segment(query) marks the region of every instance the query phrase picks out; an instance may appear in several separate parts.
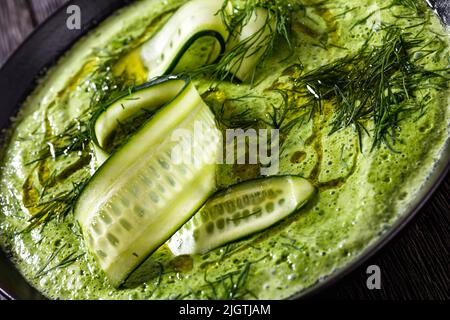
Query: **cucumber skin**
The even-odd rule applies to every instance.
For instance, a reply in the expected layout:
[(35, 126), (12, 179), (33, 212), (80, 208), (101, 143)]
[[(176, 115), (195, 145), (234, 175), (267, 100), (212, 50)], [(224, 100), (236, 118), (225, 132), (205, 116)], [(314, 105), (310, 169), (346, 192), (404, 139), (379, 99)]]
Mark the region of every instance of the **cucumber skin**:
[[(148, 42), (144, 44), (141, 50), (141, 59), (149, 71), (148, 78), (150, 80), (156, 77), (169, 74), (174, 71), (180, 61), (187, 50), (198, 40), (203, 37), (208, 36), (214, 37), (219, 43), (220, 47), (220, 51), (214, 61), (208, 62), (211, 64), (217, 62), (226, 50), (226, 44), (229, 37), (229, 31), (227, 27), (223, 22), (217, 12), (221, 9), (223, 0), (196, 0), (188, 2), (179, 8), (160, 30)], [(166, 38), (161, 36), (163, 32), (167, 32), (171, 23), (176, 28), (186, 30), (192, 29), (197, 31), (192, 33), (190, 38), (184, 37), (184, 43), (179, 47), (170, 61), (158, 62), (165, 67), (155, 66), (154, 55), (155, 47), (160, 51), (157, 56), (164, 56), (164, 51), (161, 50), (167, 49), (166, 44), (162, 45), (157, 42), (166, 40)], [(200, 25), (197, 25), (198, 21), (190, 22), (186, 16), (180, 23), (180, 15), (189, 10), (193, 10), (197, 4), (200, 9), (209, 6), (214, 7), (214, 10), (211, 8), (211, 16), (209, 21), (204, 21), (205, 25), (205, 29), (201, 30)], [(202, 21), (203, 16), (201, 16), (199, 20)], [(159, 72), (153, 72), (154, 68)], [(166, 58), (161, 59), (166, 61)]]
[[(202, 254), (228, 243), (261, 231), (275, 224), (297, 210), (304, 206), (315, 193), (315, 188), (308, 180), (295, 176), (278, 176), (253, 180), (238, 184), (218, 193), (209, 199), (207, 202), (191, 220), (185, 225), (169, 240), (168, 245), (174, 255), (185, 255)], [(264, 205), (263, 201), (257, 204), (252, 204), (231, 212), (226, 209), (222, 209), (222, 213), (218, 215), (214, 212), (213, 208), (219, 204), (225, 207), (227, 202), (241, 200), (244, 195), (270, 190), (274, 188), (280, 189), (285, 193), (283, 197), (286, 205), (285, 209), (281, 208), (273, 209), (273, 211), (278, 211), (278, 214), (268, 213), (257, 215), (253, 219), (252, 214), (248, 215), (248, 222), (244, 221), (241, 226), (234, 225), (235, 232), (227, 230), (229, 222), (226, 222), (225, 228), (222, 223), (222, 230), (217, 230), (217, 224), (219, 220), (228, 221), (235, 214), (246, 210), (251, 213), (250, 209)], [(214, 233), (210, 234), (206, 233), (207, 224), (211, 224), (211, 222), (216, 224)], [(286, 200), (290, 195), (293, 196), (293, 201)]]
[[(189, 49), (195, 42), (203, 37), (211, 36), (215, 38), (219, 43), (221, 49), (219, 54), (215, 60), (209, 64), (213, 64), (219, 60), (225, 51), (226, 45), (226, 41), (222, 34), (216, 31), (211, 30), (207, 30), (198, 33), (187, 42), (182, 48), (176, 56), (163, 74), (163, 75), (167, 75), (172, 73), (178, 65), (183, 56), (185, 51), (189, 50)], [(152, 77), (150, 74), (149, 78), (152, 79)]]
[[(239, 33), (230, 39), (229, 40), (227, 46), (227, 51), (231, 51), (241, 45), (245, 45), (246, 50), (235, 58), (228, 62), (227, 71), (225, 72), (231, 74), (227, 77), (232, 80), (236, 79), (243, 83), (251, 82), (253, 79), (256, 66), (260, 61), (266, 50), (266, 48), (269, 44), (267, 42), (271, 32), (275, 32), (275, 23), (270, 20), (270, 14), (268, 10), (258, 6), (253, 13), (247, 24), (243, 26)], [(250, 38), (256, 34), (257, 35), (254, 40)], [(227, 57), (227, 52), (223, 55)]]
[[(93, 144), (93, 148), (96, 158), (98, 167), (103, 164), (110, 155), (107, 150), (104, 149), (103, 143), (104, 143), (103, 139), (99, 139), (98, 127), (98, 122), (101, 121), (105, 113), (112, 109), (118, 109), (120, 113), (127, 114), (128, 105), (139, 104), (140, 101), (137, 102), (129, 99), (131, 95), (139, 93), (145, 93), (145, 91), (152, 91), (156, 89), (160, 86), (164, 85), (171, 81), (184, 81), (185, 84), (180, 88), (180, 91), (184, 91), (189, 84), (190, 80), (186, 75), (179, 75), (177, 76), (166, 76), (157, 78), (152, 81), (131, 89), (118, 96), (115, 100), (109, 102), (108, 106), (101, 108), (94, 114), (89, 126), (91, 140)], [(171, 103), (173, 99), (169, 99), (162, 105), (166, 105)], [(156, 110), (162, 107), (158, 104), (154, 109)], [(114, 123), (117, 128), (118, 125), (117, 120)], [(113, 129), (109, 129), (109, 133), (111, 133)], [(149, 109), (147, 105), (145, 109)]]
[[(208, 61), (207, 64), (213, 64), (226, 58), (227, 65), (222, 76), (240, 82), (247, 83), (253, 80), (255, 68), (265, 53), (271, 33), (275, 32), (275, 22), (270, 19), (270, 12), (265, 8), (257, 7), (252, 14), (247, 24), (243, 25), (237, 34), (233, 34), (226, 22), (222, 21), (217, 11), (223, 8), (223, 0), (193, 0), (180, 7), (156, 35), (143, 45), (141, 49), (141, 59), (149, 71), (148, 78), (150, 80), (156, 77), (173, 73), (185, 54), (195, 42), (203, 37), (209, 36), (214, 38), (219, 42), (220, 50), (213, 61)], [(166, 33), (169, 38), (173, 33), (170, 27), (181, 29), (192, 29), (197, 31), (192, 33), (189, 37), (185, 36), (181, 39), (182, 43), (171, 56), (170, 62), (165, 55), (164, 49), (173, 50), (172, 44), (167, 48), (167, 38), (163, 37), (161, 33)], [(205, 12), (201, 12), (199, 20), (205, 24), (203, 31), (199, 22), (190, 22), (191, 12), (197, 4), (200, 9), (203, 2), (216, 8), (210, 12), (211, 16), (209, 20), (205, 18)], [(245, 51), (233, 59), (228, 59), (227, 54), (243, 44)], [(230, 1), (226, 10), (232, 13), (233, 7)], [(182, 13), (187, 16), (181, 23), (179, 20)]]
[[(129, 101), (130, 95), (147, 90), (147, 89), (154, 90), (154, 88), (169, 81), (173, 80), (177, 80), (184, 81), (185, 85), (181, 89), (181, 91), (185, 90), (188, 85), (190, 80), (188, 76), (184, 75), (171, 75), (159, 77), (139, 86), (134, 87), (129, 90), (125, 91), (112, 101), (109, 101), (107, 105), (103, 107), (96, 111), (91, 120), (89, 124), (89, 128), (90, 138), (92, 142), (93, 146), (94, 152), (98, 161), (98, 165), (101, 165), (110, 155), (103, 147), (103, 141), (99, 141), (96, 128), (97, 123), (99, 119), (107, 110), (116, 106), (120, 106)], [(169, 104), (173, 101), (169, 100), (166, 104)]]
[[(210, 110), (203, 102), (194, 87), (187, 77), (175, 77), (171, 76), (158, 79), (139, 88), (144, 90), (152, 86), (156, 86), (168, 81), (184, 81), (185, 83), (180, 94), (173, 99), (155, 115), (152, 119), (147, 122), (111, 155), (97, 171), (83, 189), (74, 209), (75, 216), (80, 224), (89, 250), (95, 257), (111, 283), (117, 287), (124, 282), (130, 273), (136, 268), (155, 250), (170, 238), (198, 209), (216, 189), (215, 178), (215, 165), (204, 166), (203, 169), (195, 169), (196, 174), (187, 185), (192, 187), (197, 185), (197, 196), (191, 197), (185, 192), (175, 201), (167, 202), (169, 207), (173, 207), (171, 218), (167, 223), (164, 228), (153, 229), (153, 232), (145, 232), (139, 238), (151, 237), (154, 232), (158, 233), (160, 229), (164, 230), (165, 234), (158, 234), (157, 242), (145, 241), (136, 238), (136, 247), (140, 246), (140, 250), (127, 249), (123, 252), (113, 253), (116, 259), (113, 263), (103, 263), (101, 258), (89, 241), (94, 235), (91, 229), (93, 218), (103, 212), (102, 204), (107, 204), (110, 198), (110, 190), (121, 176), (121, 171), (126, 169), (127, 165), (117, 159), (130, 158), (135, 154), (130, 142), (137, 140), (143, 141), (148, 144), (145, 133), (151, 128), (159, 126), (169, 133), (171, 132), (170, 123), (177, 120), (181, 123), (185, 123), (189, 117), (196, 121), (193, 115), (193, 110), (198, 110), (212, 119), (217, 134), (220, 134), (215, 123), (214, 116)], [(176, 108), (181, 99), (197, 99), (194, 107)], [(165, 132), (161, 138), (154, 143), (158, 144), (168, 138)], [(106, 242), (104, 238), (109, 232), (108, 228), (103, 234), (102, 245)], [(151, 139), (155, 140), (155, 130), (151, 130)], [(172, 125), (173, 129), (177, 129), (179, 125)], [(139, 252), (138, 258), (134, 255), (135, 251)], [(114, 168), (118, 164), (122, 169)], [(181, 202), (178, 206), (172, 203)], [(140, 154), (146, 154), (143, 150)], [(138, 87), (134, 92), (138, 92)]]

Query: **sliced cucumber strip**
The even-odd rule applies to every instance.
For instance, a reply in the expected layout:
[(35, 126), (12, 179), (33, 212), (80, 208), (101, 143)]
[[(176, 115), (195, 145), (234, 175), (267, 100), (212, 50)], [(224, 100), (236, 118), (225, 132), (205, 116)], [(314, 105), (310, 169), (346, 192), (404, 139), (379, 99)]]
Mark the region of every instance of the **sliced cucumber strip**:
[(228, 30), (218, 13), (222, 6), (224, 0), (196, 0), (188, 2), (179, 9), (175, 13), (161, 29), (147, 42), (143, 45), (141, 53), (142, 60), (149, 71), (148, 77), (149, 79), (170, 73), (176, 73), (210, 64), (215, 62), (225, 50), (225, 44), (229, 36)]
[(271, 38), (271, 34), (275, 32), (275, 21), (270, 17), (270, 13), (267, 9), (261, 8), (256, 8), (246, 24), (241, 27), (241, 30), (232, 36), (227, 45), (227, 51), (224, 58), (227, 64), (227, 69), (226, 73), (231, 73), (236, 78), (243, 82), (250, 82), (253, 78), (256, 67), (267, 50)]
[(211, 198), (188, 223), (183, 226), (168, 242), (168, 246), (175, 255), (194, 254), (201, 254), (223, 245), (267, 228), (283, 219), (304, 205), (313, 195), (315, 190), (311, 183), (302, 178), (294, 176), (282, 176), (250, 181), (239, 184), (219, 193)]
[(123, 136), (129, 132), (123, 132), (124, 127), (133, 130), (144, 120), (149, 118), (160, 108), (169, 102), (186, 89), (185, 87), (190, 83), (187, 78), (170, 76), (171, 77), (163, 77), (156, 80), (135, 88), (129, 92), (125, 93), (106, 108), (99, 111), (93, 118), (91, 131), (92, 139), (94, 143), (94, 150), (98, 165), (101, 165), (109, 156)]
[[(118, 287), (134, 269), (150, 254), (166, 241), (181, 227), (215, 190), (215, 164), (220, 147), (219, 140), (221, 136), (212, 113), (202, 100), (192, 83), (183, 78), (167, 77), (148, 84), (130, 95), (114, 103), (100, 114), (94, 126), (97, 146), (107, 158), (91, 179), (82, 192), (75, 206), (75, 215), (81, 226), (87, 245), (112, 283)], [(104, 144), (117, 125), (117, 119), (124, 119), (131, 116), (141, 107), (152, 108), (163, 105), (149, 121), (145, 123), (109, 156)], [(203, 151), (198, 156), (194, 153), (192, 162), (185, 163), (173, 158), (173, 151), (184, 142), (172, 139), (172, 134), (178, 131), (193, 134), (196, 146)], [(197, 124), (203, 125), (203, 131), (193, 133)]]

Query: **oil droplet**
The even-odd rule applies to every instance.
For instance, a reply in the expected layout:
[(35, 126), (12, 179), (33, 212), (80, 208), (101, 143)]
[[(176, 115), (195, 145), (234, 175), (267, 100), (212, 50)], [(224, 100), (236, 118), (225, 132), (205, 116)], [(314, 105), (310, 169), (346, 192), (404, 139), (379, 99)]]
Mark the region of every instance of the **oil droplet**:
[(302, 151), (297, 151), (292, 155), (290, 161), (292, 162), (290, 163), (297, 164), (302, 163), (305, 159), (306, 157), (306, 153)]

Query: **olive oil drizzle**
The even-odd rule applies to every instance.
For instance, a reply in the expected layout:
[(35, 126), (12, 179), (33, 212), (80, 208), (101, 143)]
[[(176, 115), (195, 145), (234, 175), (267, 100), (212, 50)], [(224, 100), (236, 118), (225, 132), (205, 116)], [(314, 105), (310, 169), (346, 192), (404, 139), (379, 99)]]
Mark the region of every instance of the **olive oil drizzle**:
[[(292, 51), (292, 42), (291, 37), (292, 31), (293, 15), (301, 12), (305, 13), (307, 8), (312, 7), (318, 10), (328, 1), (306, 4), (298, 0), (249, 0), (237, 6), (233, 6), (233, 10), (229, 10), (230, 4), (236, 4), (231, 0), (224, 0), (222, 8), (218, 13), (229, 30), (232, 38), (235, 35), (239, 34), (241, 29), (246, 26), (257, 8), (263, 8), (267, 10), (268, 16), (263, 26), (247, 39), (226, 53), (219, 62), (210, 66), (194, 71), (194, 74), (203, 72), (212, 74), (214, 79), (221, 81), (229, 80), (233, 83), (236, 79), (230, 71), (229, 67), (233, 60), (238, 62), (232, 65), (234, 68), (239, 69), (253, 44), (261, 40), (261, 38), (269, 29), (269, 34), (263, 42), (268, 45), (258, 46), (257, 51), (251, 54), (263, 53), (259, 63), (262, 63), (273, 53), (277, 39), (281, 38), (286, 42)], [(254, 69), (250, 84), (254, 85), (256, 73), (256, 69)]]
[[(306, 74), (291, 78), (290, 83), (283, 88), (277, 88), (278, 83), (274, 87), (285, 92), (289, 99), (285, 99), (284, 111), (286, 115), (280, 129), (289, 132), (301, 119), (301, 111), (308, 108), (313, 113), (322, 111), (322, 104), (326, 102), (333, 102), (335, 106), (330, 135), (351, 125), (361, 137), (364, 132), (372, 136), (372, 150), (384, 144), (393, 151), (397, 138), (397, 129), (404, 118), (423, 114), (424, 104), (416, 93), (420, 89), (447, 89), (449, 79), (444, 70), (427, 70), (420, 66), (414, 58), (414, 54), (420, 51), (426, 41), (420, 38), (410, 38), (411, 34), (406, 34), (396, 27), (386, 26), (381, 46), (375, 46), (371, 49), (369, 45), (370, 38), (365, 46), (355, 55), (345, 57)], [(367, 123), (370, 119), (374, 125), (372, 132), (367, 129)], [(300, 104), (288, 103), (295, 100), (305, 102)]]
[[(205, 283), (210, 286), (213, 293), (212, 297), (216, 298), (221, 297), (227, 298), (234, 297), (241, 298), (247, 295), (254, 295), (250, 292), (245, 292), (244, 288), (246, 286), (251, 263), (246, 263), (243, 268), (233, 273), (227, 274), (212, 281), (207, 278), (207, 275), (205, 271)], [(85, 153), (89, 153), (89, 149), (87, 146), (89, 141), (89, 135), (84, 130), (77, 130), (77, 133), (86, 133), (86, 135), (77, 136), (68, 131), (61, 136), (56, 137), (53, 143), (66, 135), (69, 137), (74, 139), (69, 139), (70, 142), (66, 145), (56, 148), (56, 157), (69, 153), (81, 151)], [(48, 206), (46, 210), (48, 214), (40, 216), (42, 220), (33, 219), (29, 230), (35, 226), (39, 225), (43, 221), (52, 216), (51, 214), (52, 210), (49, 210), (50, 206), (61, 202), (62, 203), (70, 204), (71, 195), (70, 193), (67, 193), (57, 196), (54, 201), (40, 203), (36, 208), (41, 208)], [(53, 173), (50, 178), (42, 179), (49, 174), (41, 173), (45, 171), (45, 162), (53, 156), (47, 147), (45, 147), (46, 152), (43, 152), (40, 158), (33, 161), (30, 164), (37, 162), (39, 163), (39, 181), (42, 183), (50, 181), (55, 181)], [(280, 115), (274, 117), (272, 124), (275, 127), (285, 130), (288, 129), (286, 123), (292, 121), (292, 118), (286, 117), (290, 114), (292, 106), (281, 109), (283, 108), (276, 109), (282, 112), (280, 121)], [(305, 92), (301, 92), (303, 96), (309, 98), (309, 101), (301, 107), (320, 107), (321, 103), (316, 101), (314, 93), (308, 92), (304, 95)], [(320, 137), (315, 136), (307, 140), (307, 144), (312, 144), (315, 150), (318, 154), (322, 152), (322, 147), (320, 143)], [(345, 180), (340, 179), (338, 180), (333, 180), (323, 184), (319, 184), (321, 188), (334, 188), (340, 186)], [(321, 158), (316, 168), (314, 168), (311, 174), (311, 178), (315, 181), (317, 180), (320, 173), (320, 168)], [(318, 100), (328, 100), (328, 94), (335, 95), (336, 97), (343, 96), (344, 92), (340, 92), (336, 89), (334, 93), (323, 94)], [(287, 90), (280, 90), (280, 94), (288, 97), (285, 100), (286, 105), (289, 98), (293, 95), (293, 91)], [(246, 125), (249, 127), (254, 126), (255, 123), (260, 123), (260, 119), (253, 117), (247, 117), (253, 120)], [(442, 78), (438, 71), (429, 74), (431, 79), (435, 79)], [(356, 168), (356, 162), (357, 156), (355, 155), (352, 166), (351, 165), (350, 175), (353, 174)], [(124, 81), (129, 85), (120, 85), (121, 89), (117, 91), (122, 93), (125, 88), (132, 86), (128, 80)], [(98, 96), (93, 99), (92, 105), (105, 100), (101, 96)], [(223, 286), (225, 294), (217, 293), (217, 288), (212, 286), (219, 285)], [(402, 5), (408, 5), (409, 2), (415, 2), (408, 0), (399, 0), (395, 1)], [(82, 121), (77, 120), (73, 125), (78, 128), (83, 125)], [(365, 132), (368, 132), (363, 125), (358, 130), (359, 135)], [(157, 287), (159, 287), (161, 280), (162, 273), (160, 273)], [(367, 114), (366, 116), (359, 118), (364, 122), (367, 118)], [(24, 185), (24, 188), (29, 188), (29, 181), (27, 180), (28, 184)], [(299, 76), (295, 79), (300, 82), (302, 77)], [(232, 117), (230, 121), (234, 119), (243, 119), (239, 117)], [(65, 176), (64, 171), (58, 175), (60, 176)], [(374, 141), (374, 148), (376, 144), (379, 147), (379, 143)], [(67, 196), (67, 202), (61, 201)], [(225, 283), (226, 281), (230, 281), (231, 286)], [(395, 122), (394, 128), (398, 125), (398, 121)], [(336, 126), (336, 128), (342, 128), (346, 126)], [(52, 182), (47, 185), (52, 187), (53, 183)], [(240, 126), (240, 124), (235, 124), (236, 128)], [(74, 187), (74, 191), (81, 186)], [(239, 249), (232, 252), (232, 253), (240, 251)], [(431, 51), (426, 54), (434, 54)], [(352, 124), (358, 127), (360, 124)], [(382, 138), (380, 142), (385, 143)], [(108, 66), (102, 70), (107, 70)], [(311, 108), (311, 110), (318, 110), (314, 108)], [(415, 60), (414, 62), (419, 62), (419, 60)], [(335, 129), (335, 132), (341, 129)], [(346, 122), (347, 126), (351, 125)], [(43, 271), (44, 273), (51, 270)], [(314, 74), (310, 74), (307, 76), (311, 76)], [(390, 139), (388, 135), (386, 139)], [(69, 262), (71, 257), (69, 254)], [(245, 247), (250, 248), (250, 245)], [(422, 46), (425, 47), (426, 43)], [(192, 293), (188, 293), (188, 296)], [(232, 124), (227, 125), (232, 126)], [(67, 259), (62, 259), (63, 261)]]
[[(87, 182), (89, 176), (85, 175), (79, 183), (74, 183), (71, 189), (55, 194), (52, 188), (79, 171), (86, 168), (92, 156), (92, 151), (90, 147), (91, 135), (89, 128), (90, 121), (94, 114), (119, 96), (129, 91), (138, 84), (135, 79), (125, 71), (119, 74), (116, 67), (125, 53), (130, 52), (147, 40), (158, 25), (163, 22), (173, 10), (170, 10), (161, 14), (151, 21), (145, 33), (137, 39), (126, 38), (113, 41), (107, 49), (97, 49), (94, 55), (69, 82), (69, 86), (57, 94), (56, 100), (47, 109), (45, 115), (45, 131), (41, 149), (34, 160), (30, 161), (27, 165), (35, 165), (30, 173), (23, 186), (22, 191), (24, 205), (32, 215), (28, 226), (21, 232), (28, 232), (40, 225), (45, 224), (55, 218), (61, 218), (70, 213), (83, 185)], [(72, 92), (79, 89), (84, 90), (90, 94), (90, 105), (79, 117), (70, 122), (61, 134), (53, 134), (49, 125), (48, 112), (69, 97)], [(63, 156), (78, 155), (79, 159), (57, 173), (48, 174), (48, 161), (58, 162)], [(38, 173), (38, 181), (33, 178)], [(36, 185), (39, 181), (40, 186)]]
[[(42, 143), (43, 147), (34, 160), (29, 162), (28, 165), (37, 164), (30, 172), (22, 191), (24, 202), (32, 214), (29, 225), (22, 232), (27, 232), (42, 224), (44, 224), (57, 217), (61, 218), (70, 213), (82, 187), (87, 181), (89, 177), (86, 173), (81, 181), (73, 184), (72, 188), (55, 195), (52, 188), (65, 179), (70, 177), (87, 166), (91, 159), (89, 123), (92, 114), (117, 96), (122, 94), (134, 85), (134, 81), (123, 76), (118, 77), (113, 75), (112, 65), (120, 53), (116, 53), (108, 58), (91, 73), (86, 82), (98, 89), (93, 91), (89, 109), (78, 118), (72, 121), (61, 134), (54, 135), (46, 130), (45, 136)], [(79, 158), (58, 173), (46, 174), (49, 161), (58, 162), (62, 157), (75, 155)], [(40, 186), (33, 184), (35, 172), (38, 172)], [(45, 122), (49, 122), (47, 116)], [(40, 196), (36, 197), (37, 192)]]

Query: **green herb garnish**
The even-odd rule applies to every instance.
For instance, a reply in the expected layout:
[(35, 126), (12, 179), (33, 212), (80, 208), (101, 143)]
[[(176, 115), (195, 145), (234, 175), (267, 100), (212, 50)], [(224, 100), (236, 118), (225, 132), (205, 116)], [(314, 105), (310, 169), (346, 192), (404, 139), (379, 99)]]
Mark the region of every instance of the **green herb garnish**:
[(28, 232), (32, 230), (38, 226), (44, 224), (44, 225), (53, 219), (62, 219), (72, 212), (76, 201), (78, 197), (81, 192), (86, 181), (76, 184), (74, 183), (72, 187), (68, 190), (60, 193), (47, 200), (42, 200), (34, 207), (38, 210), (29, 220), (29, 225), (21, 232)]
[[(393, 150), (397, 137), (397, 129), (402, 119), (417, 111), (423, 112), (424, 104), (422, 95), (418, 92), (429, 89), (444, 89), (448, 87), (448, 78), (439, 70), (426, 70), (416, 62), (414, 56), (423, 46), (425, 39), (411, 38), (396, 27), (386, 27), (384, 36), (379, 46), (370, 46), (370, 37), (361, 50), (354, 55), (348, 56), (294, 79), (292, 88), (283, 90), (291, 97), (285, 106), (290, 112), (310, 107), (312, 111), (321, 111), (322, 104), (327, 101), (335, 104), (334, 116), (332, 120), (330, 134), (334, 133), (349, 126), (354, 127), (360, 136), (365, 132), (373, 136), (372, 149), (376, 148), (383, 144)], [(294, 117), (282, 124), (282, 128), (289, 129), (298, 121), (298, 117)], [(368, 119), (373, 121), (373, 128), (370, 134), (367, 124)], [(299, 98), (306, 102), (300, 105), (291, 102)]]
[[(47, 161), (59, 161), (62, 157), (75, 156), (90, 160), (91, 146), (91, 136), (89, 124), (93, 114), (118, 97), (129, 92), (134, 85), (134, 80), (128, 78), (126, 74), (118, 75), (113, 74), (113, 66), (127, 50), (130, 50), (129, 39), (112, 43), (110, 50), (99, 50), (95, 56), (96, 62), (94, 69), (86, 79), (80, 79), (79, 87), (91, 94), (90, 105), (77, 119), (71, 122), (61, 134), (54, 135), (50, 133), (46, 133), (44, 141), (42, 142), (43, 148), (39, 151), (37, 157), (28, 164), (40, 163), (37, 167), (42, 166), (47, 167)], [(29, 221), (30, 223), (22, 232), (27, 232), (42, 224), (45, 224), (55, 218), (63, 218), (72, 212), (75, 203), (83, 187), (90, 177), (86, 174), (79, 183), (74, 184), (67, 190), (52, 196), (53, 189), (59, 181), (55, 177), (70, 175), (77, 171), (69, 172), (63, 171), (58, 173), (54, 172), (42, 186), (41, 194), (38, 202), (33, 205), (31, 209), (35, 212)]]
[(413, 12), (416, 16), (423, 17), (424, 13), (427, 9), (426, 6), (425, 1), (407, 0), (393, 0), (391, 6), (402, 6), (407, 8)]
[(204, 275), (205, 288), (209, 288), (211, 292), (211, 296), (207, 297), (210, 299), (219, 300), (237, 300), (242, 299), (247, 296), (251, 296), (257, 299), (257, 296), (247, 288), (250, 270), (252, 262), (247, 262), (235, 271), (232, 271), (218, 277), (213, 280), (208, 279), (206, 271)]
[(60, 253), (67, 245), (62, 245), (51, 253), (46, 260), (44, 264), (38, 271), (34, 277), (37, 278), (44, 276), (50, 272), (60, 268), (66, 267), (76, 262), (80, 258), (85, 255), (85, 252), (77, 255), (77, 251), (73, 251), (63, 258), (53, 266), (51, 268), (50, 266)]
[[(261, 64), (273, 52), (276, 40), (279, 37), (283, 38), (290, 46), (291, 42), (290, 38), (291, 30), (292, 17), (294, 13), (305, 8), (298, 0), (249, 0), (236, 6), (234, 1), (229, 0), (225, 0), (219, 13), (230, 32), (232, 38), (239, 34), (242, 28), (246, 26), (254, 14), (256, 8), (263, 8), (267, 10), (268, 16), (263, 26), (252, 35), (227, 52), (224, 56), (216, 65), (212, 66), (215, 76), (220, 80), (230, 79), (233, 82), (234, 76), (230, 71), (230, 64), (235, 69), (239, 69), (245, 58), (249, 55), (249, 51), (255, 44), (260, 42), (265, 44), (257, 46), (256, 51), (250, 54), (261, 54)], [(233, 10), (229, 10), (231, 2), (233, 5)], [(268, 35), (264, 36), (268, 30)], [(260, 39), (263, 37), (268, 37), (265, 39)]]

